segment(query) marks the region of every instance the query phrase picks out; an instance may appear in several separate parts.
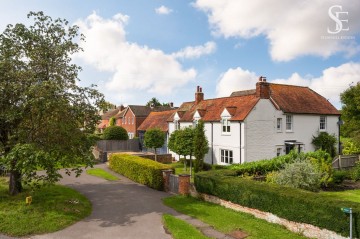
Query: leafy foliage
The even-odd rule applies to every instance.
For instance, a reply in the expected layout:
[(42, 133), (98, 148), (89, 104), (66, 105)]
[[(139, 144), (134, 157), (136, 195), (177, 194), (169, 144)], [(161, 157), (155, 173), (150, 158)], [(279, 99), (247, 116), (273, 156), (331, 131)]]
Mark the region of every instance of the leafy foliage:
[(355, 181), (359, 181), (360, 179), (360, 161), (358, 161), (355, 163), (355, 167), (351, 169), (350, 174), (351, 179)]
[(111, 117), (109, 121), (109, 126), (115, 126), (116, 124), (116, 119), (113, 117)]
[(171, 169), (171, 166), (163, 164), (147, 159), (136, 156), (124, 154), (111, 154), (109, 161), (109, 167), (114, 171), (125, 176), (132, 180), (158, 190), (163, 190), (163, 181), (162, 170)]
[(276, 184), (287, 186), (295, 188), (299, 188), (312, 191), (318, 191), (320, 187), (320, 183), (321, 173), (318, 172), (310, 161), (304, 160), (306, 161), (296, 160), (292, 163), (286, 164), (284, 169), (280, 170), (276, 175), (274, 180)]
[(342, 136), (352, 138), (356, 143), (360, 144), (360, 107), (359, 108), (360, 102), (360, 84), (356, 84), (355, 86), (352, 86), (343, 92), (340, 96), (342, 104), (342, 118), (344, 121), (344, 125), (341, 126), (341, 130)]
[(104, 131), (103, 135), (103, 139), (108, 140), (128, 140), (128, 135), (126, 129), (120, 126), (108, 126)]
[[(324, 195), (320, 193), (311, 192), (264, 182), (260, 182), (240, 177), (236, 177), (233, 170), (216, 170), (214, 171), (200, 172), (195, 175), (195, 185), (198, 192), (213, 195), (240, 205), (253, 208), (272, 213), (280, 217), (297, 222), (307, 223), (334, 231), (345, 236), (349, 236), (348, 224), (349, 226), (349, 217), (339, 209), (342, 207), (351, 207), (355, 211), (360, 211), (360, 204), (346, 200), (339, 200), (330, 195)], [(356, 224), (353, 231), (357, 238), (360, 233), (360, 224)], [(360, 214), (354, 214), (355, 220), (360, 220)], [(333, 222), (336, 217), (336, 223)]]
[(343, 146), (342, 153), (345, 155), (360, 154), (360, 147), (359, 143), (350, 138), (342, 138)]
[(335, 136), (333, 135), (331, 135), (326, 132), (320, 132), (318, 136), (313, 136), (312, 140), (312, 144), (315, 146), (316, 150), (320, 149), (325, 151), (329, 153), (332, 157), (334, 157), (336, 153), (336, 149), (335, 145), (336, 141), (337, 141)]
[(161, 106), (161, 104), (157, 98), (153, 97), (152, 99), (151, 97), (151, 101), (150, 99), (146, 104), (146, 106), (150, 107), (151, 106), (155, 107), (160, 106)]
[(156, 156), (156, 150), (157, 148), (161, 148), (164, 145), (165, 141), (165, 133), (160, 130), (161, 129), (155, 128), (154, 129), (150, 129), (145, 132), (144, 137), (144, 143), (145, 147), (149, 148), (153, 148), (155, 152), (155, 161), (157, 161)]
[(204, 162), (204, 158), (206, 154), (209, 150), (208, 141), (205, 134), (204, 123), (202, 120), (199, 120), (197, 125), (195, 128), (193, 145), (194, 149), (195, 162), (194, 165), (194, 171), (197, 172), (201, 171), (203, 168)]
[[(70, 26), (65, 19), (54, 19), (41, 13), (30, 12), (28, 16), (35, 22), (28, 27), (23, 24), (9, 25), (0, 36), (0, 149), (4, 155), (10, 170), (10, 178), (9, 189), (11, 194), (18, 194), (22, 189), (22, 178), (28, 180), (32, 178), (39, 179), (34, 172), (37, 166), (44, 168), (48, 175), (42, 178), (50, 182), (54, 182), (60, 178), (53, 165), (60, 164), (64, 166), (73, 165), (74, 161), (82, 157), (88, 166), (92, 163), (91, 145), (87, 139), (86, 135), (94, 132), (96, 125), (100, 118), (97, 114), (99, 105), (103, 102), (103, 96), (92, 87), (80, 87), (78, 83), (78, 72), (82, 69), (78, 66), (71, 63), (71, 56), (82, 50), (74, 40), (85, 40), (78, 32), (78, 26)], [(36, 166), (31, 166), (29, 162), (37, 162)], [(76, 172), (82, 171), (77, 167)]]

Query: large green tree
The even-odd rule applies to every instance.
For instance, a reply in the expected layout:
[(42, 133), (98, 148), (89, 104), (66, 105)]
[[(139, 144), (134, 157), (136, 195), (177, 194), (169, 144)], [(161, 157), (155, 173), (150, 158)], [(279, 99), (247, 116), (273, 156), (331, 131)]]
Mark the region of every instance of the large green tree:
[(195, 160), (194, 167), (194, 171), (197, 172), (201, 171), (203, 169), (204, 159), (204, 158), (206, 154), (209, 150), (208, 142), (207, 138), (205, 134), (204, 122), (201, 120), (199, 120), (198, 123), (195, 128), (194, 135), (194, 139), (193, 143)]
[(342, 112), (342, 119), (344, 123), (341, 128), (342, 136), (351, 138), (358, 144), (360, 144), (360, 85), (359, 83), (354, 86), (352, 86), (346, 90), (341, 94), (342, 109), (341, 114)]
[[(72, 63), (72, 55), (82, 50), (76, 42), (84, 40), (83, 36), (79, 34), (77, 26), (72, 26), (64, 19), (54, 19), (41, 13), (30, 12), (27, 17), (33, 20), (33, 24), (27, 27), (23, 24), (9, 25), (0, 36), (0, 154), (10, 171), (9, 193), (14, 195), (22, 191), (22, 183), (37, 182), (37, 181), (54, 183), (61, 178), (56, 166), (68, 167), (80, 161), (90, 166), (92, 157), (90, 149), (91, 144), (86, 135), (93, 133), (96, 125), (100, 119), (97, 115), (99, 103), (103, 103), (103, 96), (93, 86), (87, 87), (79, 86), (78, 73), (82, 68)], [(77, 174), (81, 173), (79, 166), (67, 171), (68, 175), (72, 170)], [(35, 172), (40, 166), (46, 173), (40, 175)]]
[(157, 161), (157, 154), (156, 149), (159, 148), (160, 148), (164, 145), (165, 141), (165, 133), (163, 132), (159, 129), (157, 128), (153, 128), (155, 129), (150, 129), (145, 132), (144, 137), (144, 143), (145, 147), (154, 149), (155, 155), (155, 161)]

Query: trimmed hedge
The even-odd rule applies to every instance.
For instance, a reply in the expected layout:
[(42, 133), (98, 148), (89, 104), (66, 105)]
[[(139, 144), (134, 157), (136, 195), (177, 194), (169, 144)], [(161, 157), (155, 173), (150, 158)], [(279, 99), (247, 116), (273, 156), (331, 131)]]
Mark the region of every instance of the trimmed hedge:
[(163, 181), (162, 170), (167, 169), (172, 169), (172, 167), (168, 165), (163, 164), (147, 159), (132, 155), (122, 154), (111, 154), (109, 161), (109, 167), (114, 171), (125, 176), (126, 177), (134, 181), (148, 186), (155, 189), (159, 190), (163, 190)]
[(214, 171), (202, 172), (195, 175), (195, 184), (197, 192), (213, 195), (240, 205), (272, 213), (278, 216), (292, 221), (306, 223), (310, 224), (333, 231), (345, 236), (349, 236), (349, 216), (341, 211), (341, 207), (351, 207), (355, 213), (353, 214), (354, 220), (354, 233), (355, 237), (359, 237), (360, 233), (360, 204), (349, 201), (335, 199), (330, 196), (312, 192), (256, 181), (240, 177), (236, 177), (236, 172), (231, 173), (229, 170), (218, 170)]

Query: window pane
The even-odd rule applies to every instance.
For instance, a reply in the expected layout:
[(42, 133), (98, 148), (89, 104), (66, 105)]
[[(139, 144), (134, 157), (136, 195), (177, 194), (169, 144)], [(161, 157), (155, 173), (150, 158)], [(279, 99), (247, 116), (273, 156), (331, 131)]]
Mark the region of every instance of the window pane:
[(227, 132), (230, 132), (230, 126), (227, 126)]

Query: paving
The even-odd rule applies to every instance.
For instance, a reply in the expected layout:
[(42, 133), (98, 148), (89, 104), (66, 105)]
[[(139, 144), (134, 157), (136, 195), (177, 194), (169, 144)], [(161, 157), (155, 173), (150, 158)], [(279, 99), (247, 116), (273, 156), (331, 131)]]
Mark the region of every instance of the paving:
[[(165, 232), (162, 222), (162, 213), (168, 213), (174, 215), (192, 224), (204, 233), (204, 234), (213, 238), (226, 239), (233, 238), (216, 231), (211, 227), (196, 219), (178, 213), (174, 210), (166, 206), (162, 202), (162, 198), (170, 196), (170, 194), (154, 190), (143, 185), (138, 184), (122, 176), (112, 172), (117, 175), (120, 179), (119, 181), (109, 181), (83, 173), (80, 177), (69, 176), (65, 175), (60, 183), (75, 189), (83, 194), (92, 202), (93, 210), (90, 216), (68, 227), (63, 230), (48, 234), (30, 236), (24, 238), (35, 239), (91, 239), (95, 238), (112, 239), (136, 239), (140, 238), (155, 239), (169, 239), (173, 237)], [(95, 165), (96, 168), (101, 168), (109, 170), (105, 164)], [(10, 239), (12, 238), (0, 234), (0, 239)]]

